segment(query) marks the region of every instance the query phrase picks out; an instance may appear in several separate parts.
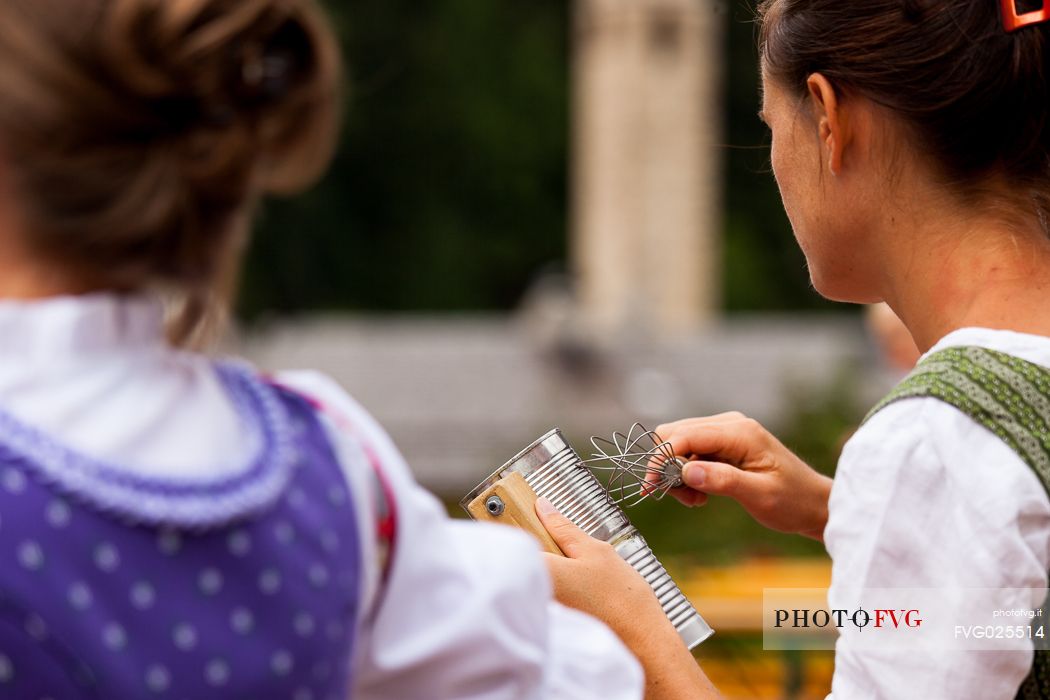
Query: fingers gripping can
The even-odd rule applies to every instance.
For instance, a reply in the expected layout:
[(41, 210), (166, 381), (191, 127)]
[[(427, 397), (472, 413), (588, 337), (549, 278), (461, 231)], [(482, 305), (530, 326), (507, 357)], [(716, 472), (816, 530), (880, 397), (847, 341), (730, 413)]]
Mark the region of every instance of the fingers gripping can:
[(472, 518), (508, 522), (532, 531), (547, 549), (560, 553), (530, 509), (536, 497), (545, 497), (565, 516), (588, 534), (607, 543), (644, 578), (652, 588), (667, 616), (688, 648), (693, 649), (714, 632), (682, 592), (625, 513), (610, 497), (605, 487), (586, 466), (558, 429), (553, 429), (520, 452), (466, 495), (460, 503)]

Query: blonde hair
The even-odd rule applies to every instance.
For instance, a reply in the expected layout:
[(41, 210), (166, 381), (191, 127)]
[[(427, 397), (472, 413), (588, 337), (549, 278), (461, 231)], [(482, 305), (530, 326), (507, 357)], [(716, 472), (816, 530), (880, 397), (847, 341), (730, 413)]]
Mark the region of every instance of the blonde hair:
[(315, 0), (6, 0), (0, 7), (0, 144), (31, 251), (96, 288), (126, 290), (160, 287), (178, 294), (186, 302), (172, 332), (180, 342), (192, 337), (217, 299), (230, 296), (255, 201), (265, 193), (289, 194), (311, 184), (328, 165), (339, 123), (339, 56), (335, 40)]

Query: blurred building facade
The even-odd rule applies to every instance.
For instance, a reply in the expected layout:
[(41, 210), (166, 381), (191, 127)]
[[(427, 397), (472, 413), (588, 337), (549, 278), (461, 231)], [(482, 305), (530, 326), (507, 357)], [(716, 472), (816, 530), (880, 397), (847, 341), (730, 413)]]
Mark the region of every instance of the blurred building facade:
[(722, 29), (716, 0), (576, 0), (573, 42), (573, 210), (571, 251), (582, 320), (596, 332), (607, 333), (640, 327), (662, 336), (685, 334), (714, 318), (720, 305), (720, 203), (721, 176), (720, 139), (723, 102), (721, 85)]
[(673, 343), (618, 344), (614, 349), (550, 342), (521, 317), (401, 318), (318, 317), (278, 323), (242, 336), (234, 349), (266, 369), (310, 368), (328, 373), (364, 405), (390, 433), (422, 483), (443, 494), (460, 495), (552, 426), (560, 427), (580, 453), (589, 449), (588, 437), (626, 430), (636, 420), (652, 427), (671, 419), (739, 410), (775, 428), (796, 409), (803, 389), (831, 385), (846, 366), (860, 368), (855, 378), (863, 395), (873, 401), (886, 387), (859, 319), (850, 317), (759, 316), (727, 319)]

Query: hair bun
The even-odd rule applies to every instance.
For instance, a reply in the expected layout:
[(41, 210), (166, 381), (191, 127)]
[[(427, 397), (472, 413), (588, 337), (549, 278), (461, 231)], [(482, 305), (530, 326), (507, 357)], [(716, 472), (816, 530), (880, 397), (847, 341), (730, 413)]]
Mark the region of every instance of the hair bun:
[(100, 288), (136, 289), (159, 284), (202, 298), (212, 295), (236, 263), (255, 199), (264, 192), (290, 193), (311, 183), (323, 170), (332, 154), (338, 120), (339, 59), (336, 41), (315, 0), (12, 0), (0, 3), (0, 81), (6, 93), (0, 103), (0, 144), (34, 253), (62, 265)]
[(296, 189), (314, 177), (321, 167), (303, 168), (304, 162), (317, 159), (317, 153), (330, 150), (336, 122), (321, 124), (311, 114), (320, 102), (332, 102), (337, 88), (337, 53), (333, 45), (317, 41), (320, 20), (311, 3), (294, 0), (113, 0), (106, 24), (105, 48), (115, 84), (141, 103), (141, 126), (159, 138), (189, 137), (195, 162), (201, 157), (203, 134), (215, 139), (227, 138), (258, 154), (261, 174), (269, 189), (284, 191)]

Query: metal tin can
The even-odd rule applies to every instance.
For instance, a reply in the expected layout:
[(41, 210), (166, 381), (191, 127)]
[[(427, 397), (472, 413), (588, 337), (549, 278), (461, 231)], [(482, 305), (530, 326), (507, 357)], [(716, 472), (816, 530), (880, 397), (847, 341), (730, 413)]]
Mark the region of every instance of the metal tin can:
[(537, 496), (545, 497), (566, 517), (591, 536), (609, 543), (621, 557), (640, 573), (652, 588), (667, 616), (688, 648), (693, 649), (714, 632), (684, 595), (621, 508), (612, 501), (603, 485), (586, 466), (558, 429), (553, 429), (520, 452), (470, 492), (460, 503), (464, 508), (489, 487), (512, 473), (519, 472)]

